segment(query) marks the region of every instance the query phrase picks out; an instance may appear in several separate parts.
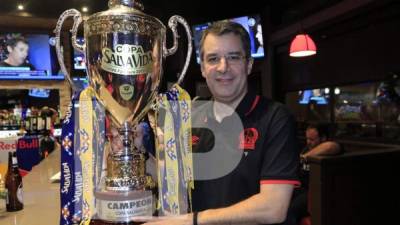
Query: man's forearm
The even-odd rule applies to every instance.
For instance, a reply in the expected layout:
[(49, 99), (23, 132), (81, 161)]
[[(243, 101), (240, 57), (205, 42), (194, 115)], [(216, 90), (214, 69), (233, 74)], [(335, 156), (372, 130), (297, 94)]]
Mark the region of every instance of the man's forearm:
[(205, 224), (261, 224), (280, 223), (285, 220), (288, 206), (293, 188), (292, 185), (281, 185), (266, 185), (271, 187), (269, 187), (257, 194), (249, 198), (231, 206), (223, 208), (206, 210), (199, 213), (198, 216), (198, 225)]
[(311, 156), (330, 155), (334, 155), (339, 153), (340, 151), (340, 145), (335, 142), (331, 141), (327, 141), (327, 142), (322, 143), (303, 155), (303, 157), (307, 158), (307, 157)]

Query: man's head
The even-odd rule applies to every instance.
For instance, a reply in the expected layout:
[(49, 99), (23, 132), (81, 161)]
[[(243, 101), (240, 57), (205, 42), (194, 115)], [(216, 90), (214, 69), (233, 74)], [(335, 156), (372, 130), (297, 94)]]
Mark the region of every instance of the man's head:
[(306, 130), (306, 138), (307, 146), (310, 150), (311, 149), (315, 147), (328, 139), (328, 128), (324, 125), (315, 125), (311, 124), (313, 125), (309, 125)]
[(217, 22), (208, 27), (203, 33), (200, 43), (200, 51), (202, 76), (206, 79), (208, 86), (215, 100), (231, 105), (234, 105), (239, 102), (247, 92), (247, 75), (250, 74), (253, 62), (250, 50), (250, 41), (248, 33), (240, 24), (228, 21), (224, 21), (220, 22)]
[(9, 53), (7, 60), (8, 63), (14, 66), (19, 66), (25, 62), (27, 55), (28, 57), (28, 52), (29, 48), (28, 43), (23, 37), (17, 37), (7, 41), (7, 50)]

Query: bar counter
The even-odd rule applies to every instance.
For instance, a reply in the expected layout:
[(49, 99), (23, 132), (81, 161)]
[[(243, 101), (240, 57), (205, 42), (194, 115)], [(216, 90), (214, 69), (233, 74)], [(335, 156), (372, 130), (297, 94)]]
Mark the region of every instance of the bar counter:
[(23, 189), (24, 209), (16, 212), (7, 212), (0, 216), (0, 225), (54, 225), (59, 224), (59, 209), (60, 211), (59, 183), (51, 183), (50, 178), (55, 174), (60, 171), (60, 148), (56, 148), (50, 155), (39, 164), (37, 166), (33, 167), (31, 172), (23, 178)]

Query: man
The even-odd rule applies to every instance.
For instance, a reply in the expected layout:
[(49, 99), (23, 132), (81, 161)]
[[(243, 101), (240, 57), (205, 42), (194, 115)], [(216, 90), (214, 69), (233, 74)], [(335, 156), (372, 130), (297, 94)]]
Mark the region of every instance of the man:
[[(282, 105), (266, 99), (257, 95), (248, 89), (247, 77), (251, 72), (253, 61), (250, 55), (250, 45), (248, 33), (240, 24), (225, 21), (212, 24), (204, 33), (200, 43), (201, 71), (213, 96), (213, 101), (202, 105), (192, 115), (193, 124), (204, 123), (204, 127), (210, 127), (213, 131), (224, 132), (214, 136), (205, 129), (193, 129), (193, 152), (204, 155), (219, 143), (227, 149), (217, 149), (217, 151), (226, 151), (226, 156), (219, 162), (221, 166), (228, 164), (232, 152), (239, 152), (241, 157), (237, 166), (229, 173), (221, 177), (208, 180), (196, 180), (196, 174), (201, 172), (195, 170), (195, 188), (193, 194), (193, 213), (172, 218), (158, 219), (147, 224), (272, 224), (284, 222), (294, 186), (298, 184), (296, 174), (299, 154), (297, 150), (294, 119)], [(243, 125), (241, 130), (229, 129), (235, 115), (239, 117)], [(194, 171), (199, 163), (206, 167), (217, 168), (209, 162), (196, 160), (196, 153), (194, 159)], [(236, 137), (232, 140), (224, 136), (231, 136)]]
[(309, 216), (308, 207), (308, 194), (309, 174), (310, 170), (309, 165), (307, 161), (311, 156), (334, 155), (340, 154), (344, 150), (337, 142), (329, 140), (329, 136), (328, 127), (322, 124), (316, 125), (311, 123), (306, 129), (306, 146), (302, 152), (300, 156), (301, 160), (300, 177), (301, 183), (301, 188), (295, 191), (290, 206), (290, 213), (294, 215), (296, 222), (300, 221), (304, 217)]
[(301, 156), (302, 162), (307, 162), (307, 160), (310, 156), (331, 155), (339, 154), (342, 150), (340, 145), (336, 142), (329, 140), (329, 136), (328, 127), (324, 125), (317, 125), (309, 124), (306, 130), (306, 148), (302, 151)]
[(28, 42), (22, 37), (16, 37), (7, 41), (7, 45), (8, 57), (4, 61), (0, 62), (0, 67), (29, 67), (31, 71), (35, 69), (33, 65), (27, 62), (26, 59), (28, 55), (29, 47)]

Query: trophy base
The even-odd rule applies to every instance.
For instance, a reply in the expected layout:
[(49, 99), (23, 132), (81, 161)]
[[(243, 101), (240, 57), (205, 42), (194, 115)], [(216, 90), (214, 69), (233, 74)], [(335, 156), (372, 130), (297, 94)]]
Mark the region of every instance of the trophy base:
[(96, 219), (92, 219), (90, 223), (90, 225), (139, 225), (145, 223), (143, 222), (110, 222)]
[(155, 196), (151, 190), (138, 190), (121, 192), (109, 191), (95, 191), (96, 205), (96, 215), (93, 219), (95, 225), (108, 224), (140, 224), (142, 223), (131, 222), (131, 218), (137, 216), (153, 216), (155, 211), (155, 206), (156, 202), (155, 200)]

